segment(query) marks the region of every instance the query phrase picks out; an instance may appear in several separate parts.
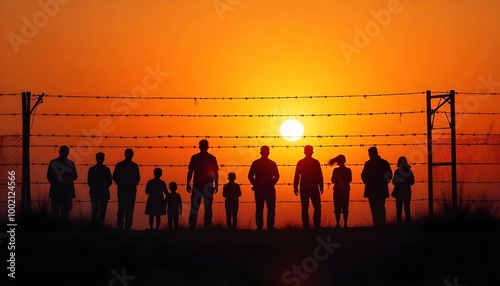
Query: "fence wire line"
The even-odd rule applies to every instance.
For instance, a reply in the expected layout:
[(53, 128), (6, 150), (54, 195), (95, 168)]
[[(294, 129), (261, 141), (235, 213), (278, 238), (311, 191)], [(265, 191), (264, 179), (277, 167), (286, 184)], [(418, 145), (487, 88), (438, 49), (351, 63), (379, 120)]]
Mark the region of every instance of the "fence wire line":
[(58, 98), (67, 98), (74, 99), (72, 98), (85, 99), (137, 99), (144, 100), (142, 99), (155, 100), (187, 100), (191, 101), (206, 100), (268, 100), (291, 99), (318, 99), (341, 98), (364, 98), (373, 97), (396, 96), (401, 96), (425, 94), (424, 90), (419, 92), (386, 93), (364, 94), (349, 94), (327, 95), (302, 95), (280, 96), (234, 96), (218, 97), (196, 96), (129, 96), (121, 95), (123, 96), (105, 95), (55, 95), (49, 94), (44, 96)]

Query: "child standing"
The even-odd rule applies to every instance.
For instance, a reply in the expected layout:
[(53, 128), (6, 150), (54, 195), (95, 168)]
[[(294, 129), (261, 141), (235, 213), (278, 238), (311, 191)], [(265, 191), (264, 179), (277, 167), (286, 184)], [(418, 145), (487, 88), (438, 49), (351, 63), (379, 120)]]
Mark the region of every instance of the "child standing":
[(331, 181), (334, 185), (333, 190), (334, 211), (336, 222), (336, 227), (339, 228), (340, 226), (340, 214), (343, 213), (344, 223), (344, 228), (347, 228), (348, 213), (348, 209), (350, 193), (350, 183), (352, 180), (352, 173), (351, 169), (345, 166), (346, 160), (345, 155), (338, 155), (337, 157), (333, 158), (328, 162), (330, 166), (336, 164), (340, 167), (333, 169)]
[(145, 192), (148, 194), (148, 199), (146, 205), (145, 214), (149, 216), (149, 224), (150, 230), (153, 230), (153, 221), (156, 216), (156, 230), (159, 230), (160, 222), (160, 216), (166, 214), (165, 208), (165, 204), (164, 193), (167, 197), (168, 191), (166, 185), (164, 181), (159, 178), (162, 176), (162, 168), (155, 168), (153, 174), (154, 172), (154, 179), (149, 180), (146, 186)]
[(179, 215), (182, 215), (182, 200), (180, 194), (177, 193), (177, 185), (174, 181), (169, 183), (169, 188), (171, 192), (167, 197), (166, 200), (167, 205), (168, 221), (168, 225), (169, 229), (172, 229), (172, 222), (175, 230), (176, 229), (177, 231), (179, 224)]
[(239, 201), (239, 197), (242, 195), (241, 190), (239, 184), (235, 183), (236, 175), (234, 172), (230, 172), (228, 175), (229, 182), (224, 185), (223, 190), (223, 196), (225, 199), (225, 204), (227, 224), (228, 229), (236, 229), (237, 225), (237, 217)]

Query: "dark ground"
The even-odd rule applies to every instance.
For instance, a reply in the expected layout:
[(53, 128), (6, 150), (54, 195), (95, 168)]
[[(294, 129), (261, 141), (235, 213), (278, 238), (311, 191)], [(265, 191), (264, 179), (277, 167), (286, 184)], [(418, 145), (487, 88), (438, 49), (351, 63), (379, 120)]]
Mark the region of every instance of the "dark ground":
[[(2, 285), (240, 285), (431, 285), (462, 286), (500, 285), (500, 222), (487, 220), (458, 220), (431, 224), (421, 223), (408, 226), (389, 226), (384, 229), (362, 228), (336, 229), (329, 228), (318, 230), (285, 229), (259, 232), (251, 230), (228, 231), (224, 229), (200, 230), (180, 230), (176, 232), (124, 231), (109, 229), (96, 231), (82, 226), (59, 226), (37, 218), (19, 222), (16, 234), (16, 279), (6, 279), (6, 268), (2, 266)], [(2, 239), (1, 247), (2, 265), (6, 265), (6, 240)], [(337, 248), (331, 246), (331, 254), (322, 246), (329, 242), (341, 244)], [(300, 273), (293, 269), (301, 266)], [(127, 276), (128, 280), (122, 280), (121, 275)]]

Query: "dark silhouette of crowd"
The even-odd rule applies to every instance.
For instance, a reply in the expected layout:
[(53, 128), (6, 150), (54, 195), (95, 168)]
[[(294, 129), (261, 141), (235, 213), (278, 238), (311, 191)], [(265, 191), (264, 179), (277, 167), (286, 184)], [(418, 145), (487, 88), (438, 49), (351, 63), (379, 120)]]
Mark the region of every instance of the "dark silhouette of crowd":
[[(113, 171), (104, 164), (105, 154), (101, 152), (96, 153), (96, 164), (89, 168), (87, 178), (91, 203), (91, 219), (94, 226), (101, 228), (105, 222), (107, 208), (110, 197), (110, 188), (113, 182), (117, 185), (118, 208), (116, 225), (118, 229), (131, 230), (138, 185), (141, 180), (138, 164), (132, 161), (134, 154), (133, 149), (126, 149), (124, 153), (125, 159), (117, 163)], [(403, 210), (406, 222), (411, 222), (410, 204), (411, 198), (411, 188), (416, 180), (406, 157), (402, 156), (398, 159), (397, 168), (393, 173), (389, 162), (380, 156), (376, 147), (369, 147), (368, 152), (369, 160), (365, 162), (361, 174), (364, 190), (363, 196), (368, 199), (374, 226), (383, 227), (386, 223), (386, 200), (389, 196), (389, 183), (394, 185), (391, 196), (395, 198), (397, 222), (402, 223)], [(209, 144), (207, 140), (200, 140), (199, 151), (191, 157), (188, 167), (186, 189), (191, 196), (188, 223), (190, 230), (196, 227), (199, 211), (203, 204), (204, 212), (203, 225), (206, 229), (211, 227), (213, 214), (212, 207), (214, 195), (218, 193), (219, 175), (219, 166), (216, 157), (208, 152)], [(267, 210), (266, 229), (275, 230), (276, 204), (276, 185), (280, 179), (280, 175), (277, 164), (269, 158), (271, 149), (265, 145), (260, 148), (260, 158), (252, 162), (247, 177), (251, 185), (255, 201), (255, 221), (257, 230), (262, 230), (264, 226), (264, 206)], [(293, 182), (293, 193), (300, 197), (302, 225), (304, 229), (310, 228), (309, 201), (313, 208), (312, 224), (316, 228), (321, 228), (321, 196), (324, 192), (323, 174), (320, 161), (312, 157), (314, 150), (312, 146), (308, 145), (304, 147), (304, 158), (297, 162)], [(161, 178), (163, 173), (162, 168), (154, 168), (153, 177), (146, 183), (145, 192), (148, 197), (144, 213), (149, 216), (149, 230), (159, 230), (162, 216), (167, 215), (168, 229), (178, 229), (183, 207), (181, 195), (177, 191), (177, 182), (171, 182), (167, 185)], [(50, 183), (51, 215), (64, 221), (68, 220), (75, 196), (74, 181), (78, 178), (75, 163), (68, 159), (70, 151), (69, 146), (60, 146), (59, 157), (51, 161), (47, 170), (47, 179)], [(346, 165), (346, 157), (342, 153), (328, 161), (328, 166), (338, 165), (332, 172), (334, 213), (337, 229), (342, 215), (344, 228), (348, 228), (348, 219), (352, 172)], [(222, 194), (225, 199), (226, 223), (228, 229), (237, 230), (239, 199), (242, 195), (240, 184), (236, 183), (236, 173), (229, 172)]]

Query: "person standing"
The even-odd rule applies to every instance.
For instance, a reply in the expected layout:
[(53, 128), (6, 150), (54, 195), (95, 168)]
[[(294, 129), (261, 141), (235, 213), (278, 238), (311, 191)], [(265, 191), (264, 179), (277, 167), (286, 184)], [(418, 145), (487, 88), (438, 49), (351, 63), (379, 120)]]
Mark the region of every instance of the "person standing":
[(379, 156), (378, 151), (376, 147), (370, 147), (368, 150), (369, 160), (365, 162), (361, 175), (362, 180), (365, 185), (364, 193), (364, 197), (368, 198), (374, 224), (376, 227), (385, 226), (386, 214), (385, 203), (389, 195), (388, 183), (390, 183), (392, 178), (392, 170), (389, 163), (384, 159)]
[(145, 209), (145, 214), (149, 216), (149, 229), (153, 231), (153, 221), (156, 217), (156, 226), (155, 230), (159, 231), (161, 219), (161, 215), (166, 215), (166, 202), (165, 198), (168, 194), (166, 183), (161, 179), (162, 173), (162, 168), (155, 168), (153, 172), (154, 178), (148, 181), (146, 187), (145, 192), (148, 196)]
[(351, 169), (345, 166), (346, 160), (345, 156), (341, 154), (336, 157), (331, 159), (328, 163), (331, 167), (336, 163), (339, 167), (335, 168), (332, 173), (331, 181), (333, 184), (333, 193), (334, 211), (336, 222), (336, 227), (339, 228), (340, 226), (340, 214), (343, 213), (344, 224), (344, 228), (348, 228), (348, 210), (350, 195), (350, 184), (352, 180), (352, 173)]
[(132, 226), (134, 209), (137, 190), (137, 186), (140, 180), (139, 166), (134, 162), (132, 160), (134, 153), (132, 149), (125, 149), (125, 159), (117, 164), (113, 173), (113, 181), (117, 184), (118, 192), (118, 202), (117, 225), (117, 228), (122, 229), (125, 223), (125, 229), (129, 230)]
[(236, 174), (234, 172), (230, 172), (228, 175), (229, 182), (224, 185), (223, 190), (223, 196), (225, 200), (226, 220), (228, 229), (237, 229), (237, 218), (239, 203), (239, 198), (242, 195), (240, 185), (235, 182), (236, 178)]
[[(305, 158), (301, 159), (297, 164), (294, 177), (294, 194), (297, 196), (300, 192), (301, 210), (301, 215), (303, 228), (305, 229), (309, 228), (309, 199), (314, 207), (313, 222), (315, 228), (319, 228), (321, 223), (321, 194), (323, 194), (324, 187), (323, 176), (320, 163), (317, 159), (312, 158), (312, 154), (314, 153), (312, 145), (306, 145), (304, 149)], [(299, 187), (299, 181), (300, 183), (300, 190)]]
[[(219, 169), (216, 157), (213, 155), (208, 153), (209, 145), (208, 141), (203, 139), (199, 141), (199, 148), (200, 152), (192, 156), (188, 167), (187, 180), (187, 192), (191, 194), (191, 206), (189, 218), (189, 226), (192, 230), (196, 226), (198, 215), (202, 200), (204, 204), (204, 227), (207, 228), (211, 226), (212, 222), (212, 211), (213, 197), (218, 191), (218, 173)], [(191, 179), (193, 179), (193, 187), (191, 187)]]
[(105, 154), (102, 152), (98, 152), (96, 155), (96, 165), (90, 167), (88, 171), (87, 182), (90, 188), (91, 208), (91, 212), (92, 224), (98, 227), (102, 227), (104, 223), (106, 212), (107, 207), (110, 196), (109, 188), (112, 184), (112, 175), (110, 169), (106, 166), (103, 163), (105, 159)]
[(257, 230), (262, 230), (263, 224), (263, 219), (264, 203), (267, 205), (267, 229), (271, 230), (275, 229), (274, 225), (275, 221), (276, 194), (275, 185), (278, 181), (280, 177), (276, 163), (268, 158), (270, 153), (270, 147), (263, 145), (260, 150), (261, 157), (252, 163), (248, 174), (248, 178), (253, 187), (252, 190), (254, 193), (256, 205), (256, 220)]
[(168, 227), (171, 231), (172, 227), (173, 223), (173, 227), (176, 231), (179, 227), (179, 215), (182, 215), (182, 199), (179, 193), (175, 192), (177, 191), (177, 183), (175, 182), (170, 182), (169, 184), (169, 188), (171, 192), (167, 195), (166, 200), (167, 209), (168, 217)]
[(399, 225), (402, 221), (402, 212), (404, 206), (405, 219), (407, 223), (411, 222), (410, 204), (412, 191), (410, 186), (414, 185), (415, 181), (414, 175), (408, 162), (405, 156), (401, 156), (398, 160), (397, 165), (392, 182), (394, 189), (392, 195), (396, 200), (396, 205), (397, 221)]
[(50, 184), (49, 197), (51, 200), (51, 216), (55, 218), (59, 218), (63, 221), (68, 221), (70, 212), (72, 209), (72, 200), (76, 197), (74, 183), (78, 176), (74, 162), (68, 159), (69, 152), (70, 150), (68, 146), (62, 145), (59, 150), (59, 157), (50, 161), (47, 172), (46, 177)]

